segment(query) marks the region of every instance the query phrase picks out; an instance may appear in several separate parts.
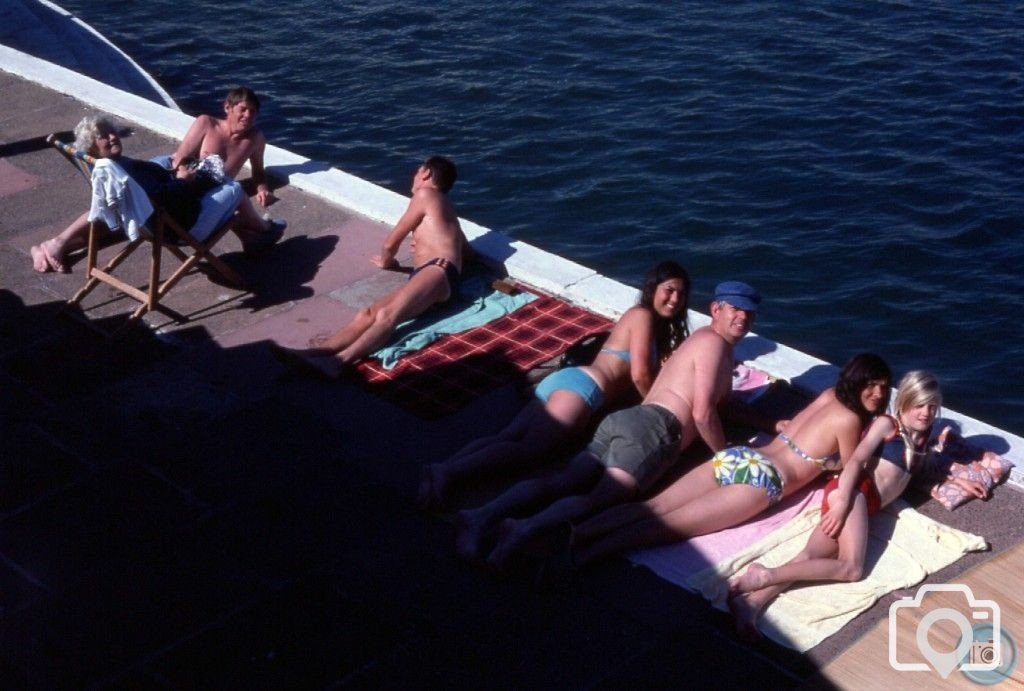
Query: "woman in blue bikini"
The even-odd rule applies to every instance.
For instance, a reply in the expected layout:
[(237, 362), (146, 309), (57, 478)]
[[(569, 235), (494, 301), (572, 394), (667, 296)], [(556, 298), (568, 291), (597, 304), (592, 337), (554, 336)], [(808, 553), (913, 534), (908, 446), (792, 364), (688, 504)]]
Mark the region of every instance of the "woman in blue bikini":
[(613, 328), (604, 346), (590, 365), (564, 368), (546, 377), (536, 389), (534, 399), (498, 434), (473, 441), (444, 463), (424, 466), (417, 501), (422, 508), (441, 509), (452, 485), (500, 468), (530, 464), (548, 457), (579, 435), (595, 412), (610, 406), (630, 393), (646, 395), (661, 363), (689, 334), (686, 320), (691, 282), (684, 268), (672, 261), (664, 261), (652, 268), (645, 278), (638, 304), (625, 312)]
[(863, 352), (850, 360), (843, 368), (836, 386), (823, 392), (807, 408), (800, 412), (768, 446), (756, 449), (744, 446), (727, 448), (690, 471), (648, 501), (622, 505), (604, 511), (574, 528), (568, 568), (577, 567), (608, 555), (650, 545), (673, 542), (716, 531), (743, 523), (819, 476), (824, 471), (838, 470), (853, 454), (863, 430), (875, 415), (883, 411), (888, 401), (891, 376), (888, 366), (879, 356)]

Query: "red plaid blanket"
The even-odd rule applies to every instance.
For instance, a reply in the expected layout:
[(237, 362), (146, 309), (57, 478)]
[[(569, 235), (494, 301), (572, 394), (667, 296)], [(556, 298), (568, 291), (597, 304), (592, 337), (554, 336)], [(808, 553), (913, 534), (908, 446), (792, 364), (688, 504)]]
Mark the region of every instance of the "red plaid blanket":
[(532, 368), (557, 356), (585, 335), (610, 328), (612, 324), (610, 320), (555, 298), (544, 296), (495, 321), (464, 332), (445, 336), (419, 351), (402, 359), (393, 370), (384, 370), (376, 360), (365, 361), (356, 367), (357, 375), (374, 393), (392, 401), (416, 415), (425, 418), (438, 418), (455, 411), (489, 390), (523, 375)]

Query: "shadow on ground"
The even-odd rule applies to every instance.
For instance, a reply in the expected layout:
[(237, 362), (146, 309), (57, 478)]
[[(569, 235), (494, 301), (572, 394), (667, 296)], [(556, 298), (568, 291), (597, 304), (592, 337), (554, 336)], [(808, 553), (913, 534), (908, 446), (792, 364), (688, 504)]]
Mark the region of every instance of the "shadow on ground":
[(414, 510), (412, 499), (419, 463), (442, 460), (474, 433), (494, 432), (513, 414), (520, 399), (510, 383), (442, 421), (424, 422), (346, 382), (331, 384), (284, 377), (262, 342), (224, 350), (194, 326), (166, 339), (139, 325), (113, 341), (62, 315), (58, 301), (27, 307), (15, 293), (0, 289), (0, 376), (4, 490), (0, 502), (0, 677), (29, 688), (97, 686), (319, 688), (337, 683), (388, 687), (599, 686), (660, 686), (706, 678), (725, 684), (792, 686), (814, 669), (798, 655), (769, 646), (761, 651), (741, 647), (732, 639), (728, 622), (704, 601), (620, 560), (595, 569), (567, 592), (540, 592), (524, 581), (486, 574), (454, 558), (452, 525)]

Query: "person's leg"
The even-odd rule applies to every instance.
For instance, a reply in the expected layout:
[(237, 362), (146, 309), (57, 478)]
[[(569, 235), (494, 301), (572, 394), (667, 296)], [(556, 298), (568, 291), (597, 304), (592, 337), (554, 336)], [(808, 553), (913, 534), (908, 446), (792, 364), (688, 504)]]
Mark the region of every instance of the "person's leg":
[[(423, 281), (417, 276), (404, 285), (375, 302), (369, 307), (359, 311), (348, 325), (326, 339), (320, 339), (319, 345), (305, 349), (292, 349), (277, 345), (271, 346), (275, 356), (282, 360), (318, 375), (331, 379), (338, 378), (346, 366), (357, 359), (347, 360), (343, 355), (359, 345), (367, 343), (366, 335), (372, 331), (371, 338), (379, 340), (383, 344), (399, 322), (410, 317), (406, 316), (415, 308), (425, 311), (432, 303), (421, 305), (431, 298), (431, 289), (438, 287), (431, 284), (430, 279), (439, 276), (442, 287), (447, 290), (442, 271), (437, 270), (437, 276), (427, 275)], [(426, 288), (425, 295), (418, 295), (409, 291)], [(365, 353), (374, 352), (376, 346)], [(380, 335), (388, 324), (386, 332)]]
[(457, 517), (460, 528), (456, 545), (459, 555), (469, 559), (481, 558), (483, 545), (491, 528), (501, 519), (551, 497), (556, 497), (593, 481), (603, 472), (604, 468), (594, 456), (585, 451), (574, 457), (566, 469), (553, 476), (529, 479), (516, 484), (486, 504), (475, 509), (460, 511)]
[[(249, 243), (259, 239), (271, 230), (272, 224), (260, 214), (239, 182), (228, 178), (223, 184), (208, 191), (202, 199), (199, 216), (188, 233), (199, 242), (205, 241), (213, 232), (231, 219), (237, 209), (238, 219), (231, 229), (243, 243)], [(173, 170), (172, 157), (167, 154), (149, 159), (169, 170)]]
[[(318, 375), (331, 379), (337, 379), (345, 368), (373, 352), (385, 344), (398, 324), (422, 313), (432, 305), (445, 299), (448, 294), (448, 287), (442, 270), (438, 269), (415, 276), (406, 284), (368, 308), (357, 313), (352, 322), (325, 342), (325, 346), (295, 351), (277, 345), (273, 350), (280, 359), (287, 360)], [(350, 339), (354, 340), (337, 350), (333, 347)]]
[(763, 511), (769, 504), (767, 493), (761, 489), (747, 485), (718, 486), (709, 470), (706, 474), (686, 474), (690, 479), (686, 488), (680, 488), (681, 493), (698, 493), (696, 497), (675, 509), (660, 515), (650, 513), (647, 517), (639, 519), (598, 537), (575, 552), (575, 564), (582, 566), (608, 556), (643, 547), (675, 542), (737, 525)]
[(54, 237), (30, 248), (34, 271), (43, 273), (51, 271), (64, 272), (68, 271), (65, 261), (68, 253), (85, 248), (88, 243), (88, 234), (89, 228), (88, 211), (74, 220), (60, 233)]
[(263, 235), (271, 230), (271, 221), (264, 218), (256, 209), (250, 198), (243, 192), (237, 208), (239, 217), (237, 225), (234, 229), (239, 238), (246, 242), (257, 240)]
[(389, 305), (395, 298), (397, 291), (393, 291), (365, 308), (359, 310), (348, 324), (335, 332), (317, 336), (310, 340), (308, 344), (310, 351), (321, 351), (333, 353), (337, 353), (351, 345), (372, 325), (379, 310)]
[(743, 484), (735, 484), (716, 488), (693, 499), (678, 508), (663, 515), (659, 519), (682, 539), (702, 535), (735, 526), (755, 516), (767, 508), (770, 504), (767, 492), (761, 488)]
[(738, 635), (747, 640), (758, 637), (756, 622), (761, 613), (779, 594), (798, 582), (817, 581), (854, 581), (861, 580), (866, 552), (868, 524), (867, 506), (863, 495), (858, 493), (838, 540), (834, 540), (815, 526), (804, 549), (783, 565), (773, 568), (767, 568), (755, 562), (751, 564), (743, 575), (730, 584), (729, 607), (736, 621)]
[(318, 338), (311, 342), (308, 348), (289, 348), (275, 343), (271, 343), (271, 350), (275, 357), (284, 363), (312, 374), (333, 379), (341, 374), (341, 364), (333, 357), (336, 353), (351, 344), (374, 323), (376, 312), (390, 304), (395, 298), (398, 291), (393, 291), (366, 308), (359, 310), (348, 324), (335, 333), (323, 338)]
[(499, 442), (509, 442), (521, 440), (538, 424), (536, 417), (548, 415), (545, 402), (535, 396), (533, 396), (506, 427), (494, 435), (478, 438), (471, 441), (447, 460), (445, 464), (450, 464), (477, 453), (483, 448)]
[(429, 267), (411, 277), (409, 281), (394, 293), (391, 300), (377, 309), (373, 317), (373, 322), (349, 345), (338, 352), (335, 358), (342, 366), (354, 363), (385, 345), (397, 325), (402, 322), (420, 315), (433, 305), (447, 299), (450, 293), (449, 286), (443, 269), (439, 267)]
[(691, 469), (659, 493), (643, 502), (634, 502), (612, 507), (599, 513), (576, 526), (574, 533), (574, 541), (579, 545), (596, 539), (600, 536), (620, 529), (630, 524), (668, 513), (682, 506), (693, 499), (717, 487), (714, 480), (711, 462), (707, 461)]
[(530, 517), (518, 520), (511, 518), (504, 519), (501, 524), (502, 536), (499, 542), (488, 558), (488, 562), (494, 566), (500, 567), (529, 540), (545, 531), (564, 523), (569, 523), (603, 508), (625, 501), (635, 496), (637, 489), (637, 482), (630, 474), (618, 468), (608, 468), (602, 474), (598, 482), (589, 492), (564, 498), (554, 503), (546, 509)]
[[(229, 181), (206, 192), (200, 202), (200, 210), (196, 221), (189, 230), (189, 234), (199, 242), (204, 242), (215, 231), (230, 219), (245, 197), (244, 193), (240, 185), (234, 181)], [(241, 239), (246, 232), (235, 230)]]
[(805, 547), (785, 564), (775, 569), (768, 569), (757, 563), (750, 564), (743, 576), (730, 582), (730, 590), (727, 603), (735, 622), (737, 634), (742, 640), (751, 641), (758, 639), (760, 635), (756, 625), (761, 613), (779, 594), (789, 588), (795, 581), (779, 581), (770, 572), (785, 568), (783, 574), (797, 575), (797, 580), (803, 580), (798, 569), (809, 561), (820, 560), (834, 561), (838, 548), (837, 543), (816, 527), (812, 532)]
[(421, 497), (428, 489), (437, 506), (443, 505), (444, 498), (451, 485), (465, 481), (470, 478), (512, 466), (532, 466), (546, 455), (552, 453), (580, 431), (590, 416), (590, 407), (576, 394), (566, 390), (559, 390), (552, 393), (545, 405), (536, 398), (528, 404), (506, 429), (483, 445), (468, 453), (461, 452), (444, 463), (425, 467), (421, 487)]
[(814, 581), (838, 581), (851, 582), (859, 580), (862, 576), (867, 544), (868, 522), (866, 500), (858, 492), (838, 540), (834, 540), (817, 528), (812, 532), (801, 558), (792, 560), (778, 567), (769, 569), (754, 563), (745, 576), (737, 581), (737, 589), (741, 591), (753, 591), (780, 584), (786, 587), (795, 582)]

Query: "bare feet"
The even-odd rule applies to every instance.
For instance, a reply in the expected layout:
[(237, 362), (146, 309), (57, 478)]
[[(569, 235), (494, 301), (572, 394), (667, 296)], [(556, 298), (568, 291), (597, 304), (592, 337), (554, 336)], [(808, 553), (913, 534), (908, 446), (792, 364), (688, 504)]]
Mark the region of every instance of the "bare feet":
[(499, 570), (503, 568), (520, 547), (529, 537), (529, 532), (522, 521), (511, 518), (504, 518), (499, 526), (500, 537), (497, 544), (488, 557), (487, 562), (493, 567)]
[(750, 592), (758, 590), (771, 585), (770, 579), (771, 573), (769, 569), (755, 562), (750, 564), (745, 573), (730, 582), (730, 589), (739, 592)]
[(309, 339), (307, 345), (311, 348), (328, 348), (328, 343), (332, 334), (328, 332), (323, 332), (315, 335)]
[(334, 380), (339, 378), (345, 367), (344, 363), (337, 359), (331, 351), (316, 349), (301, 350), (288, 348), (276, 343), (271, 343), (271, 352), (277, 360), (298, 371), (320, 378)]
[(428, 464), (421, 467), (420, 482), (416, 499), (417, 506), (422, 510), (429, 511), (439, 511), (445, 509), (444, 491), (446, 485), (441, 474), (442, 470), (439, 464)]
[(747, 594), (731, 590), (727, 598), (727, 602), (730, 612), (735, 620), (737, 636), (745, 642), (751, 643), (761, 639), (762, 637), (756, 626), (757, 619), (760, 613), (760, 608), (754, 606), (749, 602)]
[(41, 273), (53, 271), (64, 273), (68, 272), (67, 268), (58, 257), (55, 251), (54, 240), (50, 239), (30, 248), (30, 253), (32, 257), (34, 270)]
[(491, 523), (477, 511), (465, 510), (457, 514), (458, 533), (456, 539), (456, 550), (459, 557), (465, 560), (479, 564), (484, 562), (485, 543), (491, 535)]

